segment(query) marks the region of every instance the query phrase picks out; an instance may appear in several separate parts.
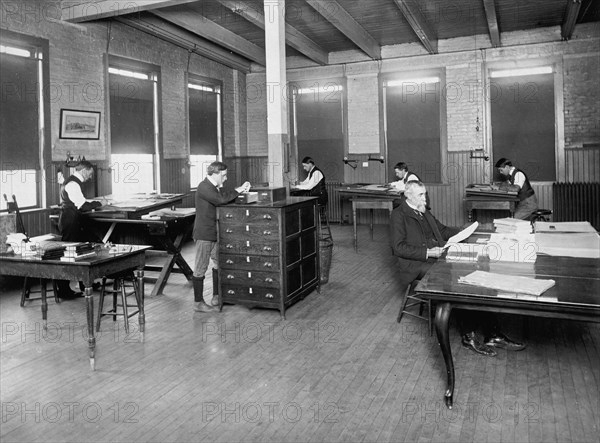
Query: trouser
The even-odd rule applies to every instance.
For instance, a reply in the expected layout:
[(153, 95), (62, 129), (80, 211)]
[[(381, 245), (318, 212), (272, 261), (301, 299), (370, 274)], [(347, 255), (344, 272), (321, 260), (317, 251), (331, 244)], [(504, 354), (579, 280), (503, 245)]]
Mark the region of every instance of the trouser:
[(193, 273), (194, 277), (203, 278), (208, 270), (209, 263), (212, 261), (214, 269), (218, 268), (217, 261), (217, 242), (201, 240), (196, 240), (195, 245), (196, 253)]
[(516, 219), (529, 220), (532, 213), (538, 210), (538, 201), (535, 194), (526, 198), (518, 203), (515, 210), (514, 217)]

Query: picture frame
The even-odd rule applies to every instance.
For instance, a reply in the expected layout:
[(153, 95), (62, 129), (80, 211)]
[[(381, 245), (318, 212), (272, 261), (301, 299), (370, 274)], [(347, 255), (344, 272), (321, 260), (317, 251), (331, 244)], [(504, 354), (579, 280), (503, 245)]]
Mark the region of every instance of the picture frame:
[(101, 112), (91, 111), (86, 111), (67, 109), (61, 109), (60, 114), (60, 128), (59, 139), (73, 139), (98, 140), (100, 133), (100, 120)]

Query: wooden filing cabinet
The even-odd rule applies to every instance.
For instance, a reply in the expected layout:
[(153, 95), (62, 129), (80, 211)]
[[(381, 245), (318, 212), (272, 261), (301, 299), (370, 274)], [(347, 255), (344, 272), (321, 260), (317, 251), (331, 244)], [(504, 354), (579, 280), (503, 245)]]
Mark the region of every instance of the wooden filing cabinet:
[(318, 242), (318, 222), (317, 199), (313, 197), (289, 197), (284, 200), (271, 203), (233, 204), (217, 207), (219, 239), (219, 290), (221, 295), (220, 308), (225, 304), (242, 304), (252, 307), (279, 309), (282, 316), (285, 320), (285, 309), (308, 294), (319, 285), (320, 277)]

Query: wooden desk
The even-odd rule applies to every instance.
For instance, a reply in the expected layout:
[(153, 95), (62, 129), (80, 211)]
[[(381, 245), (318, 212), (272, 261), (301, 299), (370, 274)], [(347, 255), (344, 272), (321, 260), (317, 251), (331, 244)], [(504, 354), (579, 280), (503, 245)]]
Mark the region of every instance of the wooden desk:
[(352, 206), (353, 221), (354, 243), (354, 248), (357, 252), (357, 220), (356, 211), (359, 209), (370, 209), (370, 228), (371, 240), (373, 240), (373, 209), (384, 209), (388, 210), (391, 218), (393, 207), (393, 200), (389, 199), (375, 198), (351, 198)]
[(109, 195), (94, 198), (97, 200), (107, 200), (108, 204), (86, 214), (89, 218), (137, 219), (140, 219), (140, 217), (158, 209), (169, 208), (182, 203), (184, 194), (145, 194), (141, 193), (127, 196), (119, 196)]
[[(449, 337), (449, 319), (452, 308), (517, 314), (595, 322), (600, 322), (600, 260), (579, 258), (542, 256), (538, 255), (535, 264), (500, 262), (491, 263), (481, 260), (474, 262), (448, 262), (441, 260), (432, 267), (416, 287), (416, 292), (420, 297), (438, 302), (434, 323), (447, 370), (447, 386), (444, 397), (447, 407), (451, 408), (453, 403), (455, 376)], [(457, 283), (459, 278), (476, 270), (480, 270), (509, 275), (518, 275), (555, 280), (556, 284), (539, 297), (522, 294), (503, 294), (501, 291)]]
[[(127, 252), (109, 253), (107, 249), (102, 249), (97, 256), (74, 262), (65, 262), (58, 260), (43, 260), (29, 256), (23, 257), (19, 255), (9, 256), (0, 256), (0, 271), (2, 275), (23, 276), (44, 279), (55, 279), (78, 280), (83, 282), (85, 286), (85, 292), (87, 319), (89, 356), (91, 369), (95, 370), (95, 339), (93, 291), (92, 286), (95, 279), (109, 275), (135, 269), (141, 300), (138, 317), (140, 330), (140, 335), (142, 342), (145, 329), (144, 300), (144, 276), (143, 269), (145, 262), (145, 252), (149, 246), (121, 245), (128, 248)], [(47, 330), (47, 308), (45, 284), (41, 285), (43, 328)]]
[(518, 199), (510, 197), (503, 199), (496, 198), (488, 199), (476, 196), (474, 197), (469, 196), (464, 199), (465, 209), (466, 207), (469, 222), (473, 222), (473, 210), (479, 209), (482, 210), (505, 210), (510, 212), (510, 216), (513, 217)]
[(362, 184), (347, 184), (335, 189), (343, 196), (346, 196), (350, 198), (391, 199), (399, 198), (403, 195), (403, 191), (398, 191), (383, 185), (371, 184), (364, 185)]

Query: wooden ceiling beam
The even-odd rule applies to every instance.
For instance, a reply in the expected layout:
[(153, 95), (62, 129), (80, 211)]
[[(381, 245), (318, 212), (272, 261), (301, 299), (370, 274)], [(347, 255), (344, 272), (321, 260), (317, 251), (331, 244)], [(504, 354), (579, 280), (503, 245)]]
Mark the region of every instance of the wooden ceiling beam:
[(180, 5), (198, 1), (196, 0), (102, 0), (94, 2), (88, 1), (82, 1), (78, 5), (73, 1), (61, 1), (61, 20), (76, 23), (135, 13), (172, 6)]
[(484, 7), (486, 15), (490, 37), (491, 42), (493, 47), (501, 47), (500, 34), (495, 7), (495, 0), (483, 0)]
[(575, 27), (581, 6), (582, 0), (567, 0), (567, 3), (563, 20), (561, 27), (561, 37), (565, 40), (569, 40), (571, 37)]
[(381, 59), (381, 48), (378, 42), (335, 0), (306, 0), (306, 2), (333, 25), (370, 57), (374, 59)]
[[(321, 65), (328, 65), (328, 52), (314, 42), (292, 26), (286, 23), (285, 27), (286, 37), (286, 43), (303, 54), (310, 59)], [(265, 19), (263, 11), (258, 10), (248, 3), (243, 1), (235, 0), (218, 0), (221, 4), (261, 29), (265, 31)]]
[(431, 54), (436, 54), (438, 51), (438, 41), (437, 37), (432, 30), (429, 24), (416, 3), (412, 0), (394, 0), (396, 4), (426, 49)]
[(116, 17), (115, 20), (169, 42), (199, 55), (215, 61), (236, 70), (246, 73), (251, 72), (251, 63), (244, 58), (236, 54), (226, 50), (217, 45), (199, 37), (170, 23), (164, 21), (157, 17), (151, 15), (147, 15), (142, 18)]
[(263, 66), (267, 65), (264, 49), (258, 46), (210, 20), (205, 17), (182, 8), (164, 10), (153, 10), (152, 14), (183, 28), (194, 34), (216, 43)]

